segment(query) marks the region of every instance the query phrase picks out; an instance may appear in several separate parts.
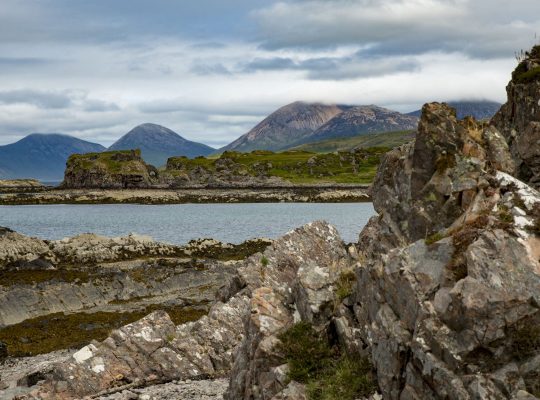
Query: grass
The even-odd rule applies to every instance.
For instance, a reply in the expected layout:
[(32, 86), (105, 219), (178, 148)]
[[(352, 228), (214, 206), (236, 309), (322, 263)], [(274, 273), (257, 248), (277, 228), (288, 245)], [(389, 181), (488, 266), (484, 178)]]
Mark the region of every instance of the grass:
[(280, 350), (284, 355), (289, 367), (288, 378), (307, 385), (308, 397), (312, 400), (351, 400), (370, 395), (377, 389), (372, 373), (372, 367), (367, 359), (357, 354), (343, 354), (336, 347), (332, 347), (325, 336), (317, 331), (308, 322), (299, 322), (280, 335)]
[(337, 287), (336, 294), (337, 298), (341, 301), (350, 296), (353, 292), (354, 285), (356, 281), (356, 276), (354, 271), (348, 271), (341, 273), (337, 283)]
[(141, 172), (141, 164), (142, 162), (140, 150), (128, 150), (108, 151), (99, 153), (74, 154), (69, 157), (67, 162), (68, 168), (75, 170), (90, 170), (103, 169), (110, 173), (136, 174)]
[(386, 147), (377, 147), (365, 149), (358, 149), (353, 152), (348, 151), (324, 154), (320, 154), (304, 151), (289, 151), (278, 153), (267, 151), (255, 151), (248, 153), (242, 153), (230, 151), (224, 153), (218, 158), (212, 158), (198, 157), (194, 159), (189, 159), (185, 157), (174, 157), (169, 159), (164, 173), (174, 176), (180, 176), (201, 169), (209, 173), (216, 173), (224, 171), (240, 176), (278, 177), (295, 184), (323, 183), (358, 184), (371, 184), (382, 156), (390, 149)]
[(349, 151), (359, 147), (365, 148), (376, 147), (382, 147), (393, 148), (411, 141), (415, 135), (415, 131), (410, 130), (398, 131), (369, 134), (364, 134), (347, 138), (340, 138), (305, 144), (295, 147), (289, 150), (314, 152), (315, 153), (326, 153), (340, 151)]
[(83, 313), (69, 314), (58, 313), (26, 320), (20, 323), (0, 329), (0, 342), (6, 343), (9, 355), (16, 357), (30, 356), (47, 353), (57, 350), (69, 348), (80, 348), (95, 340), (101, 341), (107, 338), (112, 330), (136, 321), (156, 310), (165, 310), (176, 325), (198, 319), (206, 313), (204, 310), (180, 306), (166, 307), (159, 305), (152, 305), (143, 309), (124, 313), (112, 312)]

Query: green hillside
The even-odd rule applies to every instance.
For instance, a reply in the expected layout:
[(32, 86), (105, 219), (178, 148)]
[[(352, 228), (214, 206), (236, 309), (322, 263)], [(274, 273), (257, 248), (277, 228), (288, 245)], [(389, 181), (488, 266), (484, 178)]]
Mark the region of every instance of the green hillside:
[(387, 132), (371, 134), (363, 134), (358, 136), (347, 138), (340, 138), (305, 144), (295, 147), (289, 150), (304, 151), (318, 153), (326, 153), (338, 151), (348, 151), (360, 147), (364, 148), (377, 147), (384, 147), (393, 148), (408, 142), (414, 138), (415, 131), (411, 130), (403, 131)]
[(270, 151), (255, 151), (248, 153), (242, 153), (231, 151), (226, 151), (218, 158), (212, 158), (198, 157), (194, 159), (189, 159), (185, 157), (177, 157), (169, 158), (166, 168), (160, 174), (169, 176), (194, 175), (200, 176), (205, 174), (218, 175), (253, 177), (279, 177), (291, 182), (299, 184), (334, 183), (361, 184), (367, 184), (372, 182), (381, 158), (390, 148), (384, 147), (374, 147), (358, 149), (354, 151), (336, 152), (324, 154), (302, 151), (289, 151), (278, 153)]

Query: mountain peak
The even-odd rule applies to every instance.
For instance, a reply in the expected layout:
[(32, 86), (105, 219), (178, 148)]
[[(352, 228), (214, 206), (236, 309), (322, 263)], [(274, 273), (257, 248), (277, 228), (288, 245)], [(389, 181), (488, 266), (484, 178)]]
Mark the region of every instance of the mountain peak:
[(140, 149), (144, 160), (148, 163), (158, 166), (165, 165), (168, 158), (174, 156), (182, 156), (193, 157), (211, 154), (215, 149), (203, 144), (187, 140), (169, 128), (153, 123), (144, 123), (135, 127), (108, 148), (111, 150), (121, 150)]

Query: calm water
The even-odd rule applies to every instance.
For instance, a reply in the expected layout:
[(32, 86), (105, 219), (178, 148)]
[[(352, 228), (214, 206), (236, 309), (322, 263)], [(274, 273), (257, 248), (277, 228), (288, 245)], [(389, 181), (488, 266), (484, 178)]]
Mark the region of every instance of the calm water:
[(183, 244), (194, 238), (209, 237), (228, 242), (239, 243), (252, 237), (265, 237), (276, 238), (294, 228), (315, 220), (325, 220), (337, 227), (343, 239), (347, 242), (356, 241), (358, 234), (367, 221), (375, 212), (371, 203), (348, 203), (330, 204), (308, 203), (262, 203), (260, 204), (193, 204), (171, 205), (70, 205), (0, 206), (0, 226), (8, 227), (23, 234), (49, 239), (58, 239), (88, 232), (109, 236), (121, 236), (133, 233), (148, 235), (159, 241), (177, 244)]

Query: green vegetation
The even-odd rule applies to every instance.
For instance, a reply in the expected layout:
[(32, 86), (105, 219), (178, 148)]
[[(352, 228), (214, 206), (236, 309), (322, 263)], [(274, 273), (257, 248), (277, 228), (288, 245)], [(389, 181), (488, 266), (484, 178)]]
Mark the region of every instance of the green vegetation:
[(230, 151), (223, 153), (218, 159), (213, 159), (202, 157), (191, 159), (184, 157), (175, 157), (168, 160), (165, 172), (173, 176), (179, 176), (200, 171), (204, 171), (211, 174), (225, 172), (238, 176), (271, 177), (279, 177), (296, 184), (324, 183), (369, 184), (373, 179), (381, 158), (389, 149), (385, 147), (375, 147), (377, 148), (358, 149), (354, 151), (320, 154), (303, 151), (288, 151), (280, 153), (276, 153), (269, 151), (254, 151), (250, 153), (242, 153)]
[(314, 152), (315, 153), (326, 153), (338, 151), (349, 151), (360, 147), (364, 148), (377, 147), (382, 147), (393, 148), (406, 143), (414, 139), (415, 131), (411, 130), (405, 131), (397, 131), (360, 135), (347, 138), (340, 138), (321, 141), (319, 142), (309, 143), (295, 147), (289, 150)]
[(442, 233), (438, 232), (428, 236), (425, 240), (425, 244), (429, 246), (430, 245), (437, 242), (445, 237)]
[(143, 309), (124, 313), (108, 312), (66, 314), (58, 313), (26, 320), (20, 323), (0, 329), (0, 341), (7, 344), (9, 355), (16, 357), (28, 356), (47, 353), (52, 351), (69, 348), (81, 348), (93, 340), (101, 341), (107, 338), (112, 330), (140, 319), (152, 312), (158, 310), (163, 310), (167, 312), (175, 324), (196, 320), (207, 313), (204, 310), (179, 306), (167, 307), (160, 305), (152, 305)]
[(68, 167), (70, 167), (74, 170), (86, 170), (100, 168), (104, 169), (110, 173), (121, 173), (125, 174), (134, 173), (140, 173), (142, 160), (140, 150), (128, 150), (108, 151), (100, 153), (72, 154), (69, 158), (67, 162)]
[(262, 266), (264, 267), (268, 266), (269, 262), (270, 261), (266, 258), (268, 257), (262, 256), (260, 261), (261, 261)]
[(336, 294), (337, 298), (341, 301), (350, 296), (353, 292), (354, 285), (356, 281), (356, 276), (354, 271), (348, 271), (341, 273), (337, 283), (337, 287)]
[(280, 349), (289, 365), (289, 378), (296, 381), (307, 385), (309, 398), (313, 400), (351, 400), (367, 396), (376, 390), (376, 385), (373, 378), (371, 365), (368, 360), (357, 354), (346, 354), (335, 347), (332, 347), (325, 336), (317, 332), (308, 322), (301, 322), (295, 325), (279, 336), (281, 342)]
[(519, 84), (525, 84), (540, 80), (540, 67), (534, 67), (528, 70), (528, 63), (530, 59), (537, 61), (540, 59), (540, 45), (535, 45), (530, 51), (526, 52), (521, 51), (518, 56), (519, 63), (515, 70), (513, 71), (512, 76), (512, 82)]

